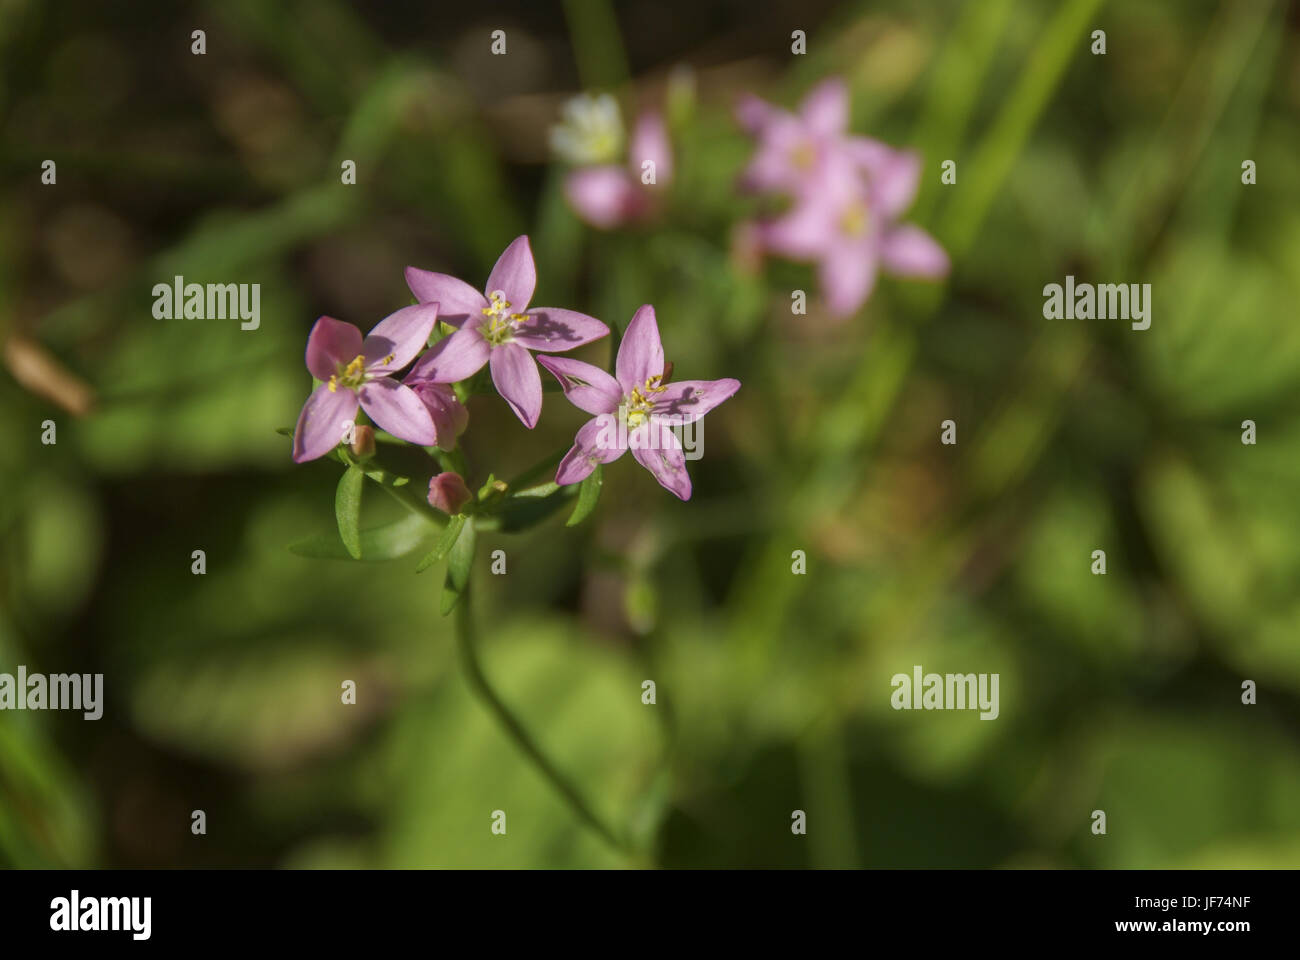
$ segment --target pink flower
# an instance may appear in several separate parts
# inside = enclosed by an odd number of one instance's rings
[[[890,152],[886,145],[870,138],[847,136],[849,101],[847,86],[840,78],[831,78],[818,85],[804,99],[798,113],[790,113],[749,94],[737,104],[736,117],[741,126],[758,140],[758,145],[753,157],[741,176],[741,186],[752,191],[778,191],[797,194],[816,189],[826,162],[842,154],[868,170],[878,166]]]
[[[847,88],[842,80],[832,79],[819,84],[805,99],[798,114],[791,114],[751,96],[737,106],[737,120],[758,139],[758,149],[742,177],[743,187],[791,193],[795,203],[785,214],[757,225],[757,236],[763,249],[793,260],[816,262],[828,309],[839,316],[856,312],[872,293],[880,267],[901,276],[932,278],[946,275],[950,265],[946,254],[934,239],[918,227],[896,222],[912,203],[918,190],[921,166],[918,154],[894,149],[870,138],[846,136],[849,112]]]
[[[414,391],[389,376],[408,364],[426,344],[438,317],[437,303],[404,307],[383,320],[363,339],[357,327],[324,315],[318,319],[310,332],[306,352],[306,367],[322,384],[314,390],[301,411],[294,435],[293,458],[298,463],[324,456],[344,439],[356,417],[358,405],[383,429],[401,439],[421,445],[433,445],[439,438],[432,416]]]
[[[946,275],[950,267],[946,252],[927,232],[913,225],[896,222],[913,200],[919,183],[920,161],[915,154],[892,151],[875,166],[875,176],[864,180],[861,169],[847,156],[827,160],[817,190],[808,190],[786,214],[759,226],[763,248],[794,260],[815,262],[828,309],[841,317],[856,312],[871,295],[880,267],[896,275],[932,279]]]
[[[522,422],[530,429],[536,425],[542,406],[541,378],[530,351],[555,352],[569,350],[608,335],[606,324],[579,312],[549,307],[527,309],[536,285],[536,269],[527,236],[517,237],[500,256],[489,276],[485,296],[466,283],[449,275],[407,267],[406,278],[411,291],[423,303],[437,302],[441,321],[459,329],[439,342],[420,358],[406,379],[410,383],[448,384],[464,380],[489,363],[494,385]]]
[[[631,139],[626,167],[610,164],[587,166],[571,171],[565,179],[565,196],[579,217],[599,229],[609,229],[626,223],[644,219],[652,213],[655,207],[654,191],[670,182],[672,175],[672,155],[665,122],[658,113],[650,112],[639,117]],[[653,162],[654,182],[650,184],[643,182],[646,161]]]
[[[538,361],[558,378],[568,399],[580,409],[597,416],[578,430],[574,445],[562,460],[555,478],[560,486],[580,482],[594,471],[596,465],[615,461],[629,448],[638,462],[666,489],[685,501],[691,497],[691,485],[681,445],[671,426],[693,422],[733,395],[741,387],[738,380],[664,382],[664,355],[653,307],[644,304],[632,318],[617,353],[615,377],[595,366],[568,358],[544,357]]]

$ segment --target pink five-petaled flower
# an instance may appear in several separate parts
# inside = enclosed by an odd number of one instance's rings
[[[846,136],[849,119],[849,98],[847,86],[841,78],[830,78],[817,86],[803,99],[798,113],[790,113],[752,95],[745,96],[737,105],[736,117],[741,126],[758,140],[756,152],[740,178],[741,186],[753,191],[782,191],[798,195],[818,189],[825,162],[838,156],[846,156],[869,173],[883,166],[892,152],[884,143],[865,137]]]
[[[938,243],[920,228],[896,223],[915,198],[921,171],[920,158],[913,152],[896,150],[870,138],[846,136],[849,114],[847,89],[842,80],[834,79],[822,83],[806,97],[798,114],[789,113],[749,96],[736,109],[739,122],[758,138],[758,150],[742,178],[742,184],[757,190],[779,190],[792,194],[795,202],[785,214],[758,226],[757,235],[763,249],[792,259],[816,262],[828,309],[841,316],[853,313],[870,297],[880,265],[896,275],[933,278],[947,274],[949,259]]]
[[[871,295],[880,266],[900,277],[940,278],[950,270],[947,254],[929,234],[912,224],[897,224],[898,217],[911,204],[917,189],[920,166],[915,155],[895,152],[896,157],[883,159],[874,178],[864,181],[860,169],[843,155],[824,163],[824,176],[817,191],[809,191],[785,214],[759,227],[763,248],[795,260],[816,261],[819,280],[829,309],[841,317],[855,312]]]
[[[665,187],[672,178],[672,155],[666,126],[661,114],[649,112],[639,117],[631,139],[627,158],[629,167],[606,164],[578,168],[567,175],[564,185],[566,198],[581,218],[591,225],[601,229],[609,229],[626,223],[643,219],[651,213],[655,206],[653,192],[656,187]],[[653,164],[654,177],[653,185],[645,183],[647,161]]]
[[[619,346],[614,377],[593,365],[567,358],[543,357],[538,361],[558,378],[569,400],[578,408],[597,416],[578,430],[574,445],[557,468],[556,483],[564,486],[581,481],[593,472],[596,465],[615,461],[628,449],[663,487],[685,501],[691,497],[691,485],[681,444],[671,426],[693,422],[734,394],[741,385],[736,379],[664,382],[664,355],[653,307],[645,304],[634,315]]]
[[[363,339],[357,326],[321,315],[310,332],[306,350],[306,367],[322,384],[314,390],[301,411],[294,435],[293,458],[298,463],[324,456],[346,438],[360,405],[377,425],[400,439],[421,445],[433,445],[439,440],[436,426],[428,410],[416,393],[389,376],[408,364],[426,344],[439,314],[437,304],[406,306],[384,319]]]
[[[542,405],[542,386],[539,372],[529,351],[558,352],[581,346],[609,334],[607,326],[596,319],[576,311],[546,307],[527,309],[536,285],[536,271],[527,236],[519,236],[500,256],[489,276],[485,296],[466,283],[449,275],[407,267],[406,277],[410,290],[422,302],[438,302],[440,320],[459,329],[434,345],[413,367],[407,382],[454,383],[473,375],[487,363],[497,390],[528,429],[536,425]]]

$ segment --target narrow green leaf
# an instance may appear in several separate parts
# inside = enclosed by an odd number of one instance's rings
[[[579,485],[570,485],[559,487],[553,484],[547,484],[520,492],[506,501],[490,521],[496,529],[510,533],[518,533],[530,528],[546,519],[574,496]]]
[[[335,509],[338,528],[341,540],[348,553],[355,559],[361,559],[360,528],[359,529],[362,489],[365,475],[361,469],[351,465],[341,476],[336,492]]]
[[[565,526],[573,527],[583,522],[592,512],[598,503],[603,483],[602,465],[598,464],[593,472],[582,481],[578,494],[578,501]]]
[[[476,533],[474,524],[470,522],[463,525],[461,532],[448,554],[447,571],[441,601],[441,613],[444,617],[451,612],[461,600],[468,586],[476,545]]]
[[[366,562],[385,561],[408,555],[429,541],[432,529],[428,523],[418,516],[412,515],[394,522],[359,532],[359,550],[361,559]],[[355,559],[341,543],[338,535],[333,532],[303,539],[289,545],[288,549],[296,555],[316,559],[330,559],[351,560]]]
[[[435,544],[433,548],[419,563],[416,568],[416,572],[418,573],[437,563],[445,557],[458,540],[467,518],[463,515],[458,515],[452,517]]]

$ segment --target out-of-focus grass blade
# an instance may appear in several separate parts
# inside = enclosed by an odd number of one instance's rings
[[[1104,0],[1068,0],[1059,7],[1043,36],[1035,43],[1035,51],[993,124],[978,146],[969,165],[970,176],[962,190],[955,195],[938,232],[954,259],[959,259],[977,235],[979,228],[1039,117],[1057,88],[1066,67],[1075,56],[1087,50],[1084,38]]]

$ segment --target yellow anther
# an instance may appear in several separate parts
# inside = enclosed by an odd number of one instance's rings
[[[499,290],[490,293],[489,298],[491,302],[489,307],[483,308],[481,312],[486,316],[493,317],[499,317],[505,313],[511,307],[511,303],[505,299],[504,292]]]
[[[336,392],[339,385],[354,389],[360,386],[365,381],[365,360],[364,355],[358,355],[344,367],[340,365],[339,372],[331,377],[327,385],[330,392]]]
[[[646,379],[644,384],[633,387],[628,397],[625,415],[629,427],[637,427],[646,420],[654,409],[655,401],[650,395],[664,392],[668,387],[662,384],[663,374],[652,376]]]

